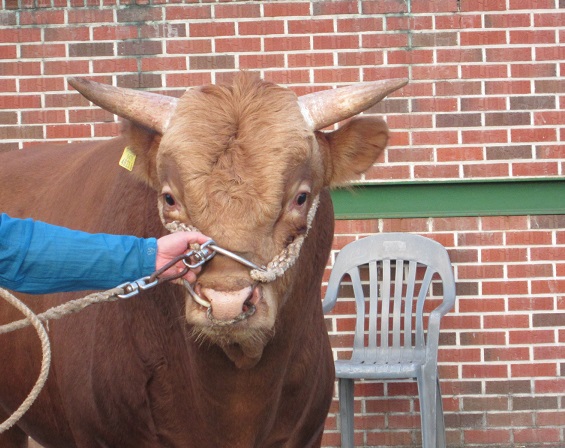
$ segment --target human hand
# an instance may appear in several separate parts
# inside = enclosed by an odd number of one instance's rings
[[[158,270],[172,260],[177,257],[189,251],[191,244],[202,244],[211,239],[210,238],[198,232],[175,232],[162,237],[157,240],[156,270]],[[164,277],[178,274],[187,268],[182,261],[180,261],[162,274]],[[184,279],[193,284],[196,280],[196,275],[200,270],[200,268],[190,270],[180,279]]]

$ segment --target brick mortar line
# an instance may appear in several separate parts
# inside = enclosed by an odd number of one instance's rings
[[[371,64],[343,65],[339,64],[315,67],[306,67],[320,70],[334,68],[379,68],[383,69],[392,68],[423,67],[490,67],[505,66],[510,69],[519,66],[542,66],[555,65],[557,69],[562,60],[557,59],[539,60],[523,60],[507,62],[491,61],[450,61],[434,63],[430,62],[414,63],[383,64],[377,65]],[[126,54],[73,56],[71,61],[80,60],[129,59],[139,58],[143,59],[180,58],[184,57],[193,58],[201,57],[250,56],[264,57],[280,55],[301,55],[306,50],[287,50],[283,51],[268,51],[264,52],[254,51],[238,51],[218,53],[213,51],[196,53],[188,55],[181,53]],[[411,77],[411,82],[423,82],[457,80],[482,81],[508,79],[517,80],[559,79],[559,74],[543,76],[537,75],[528,76],[477,78],[465,77],[461,75],[455,78],[440,78],[428,79],[421,78],[415,79]],[[2,58],[0,62],[34,62],[69,61],[70,56],[39,57],[26,57]],[[374,50],[361,51],[354,49],[314,49],[308,50],[318,55],[339,55],[374,54]],[[119,44],[119,42],[111,41],[98,41],[94,42],[79,42],[88,44],[103,43],[110,43]],[[461,48],[459,47],[446,48],[446,51]],[[298,65],[291,68],[307,68]],[[547,47],[540,45],[541,49]]]
[[[555,10],[561,10],[558,6],[551,8],[524,9],[516,8],[510,9],[507,5],[505,10],[485,10],[451,11],[401,12],[370,13],[364,12],[349,12],[321,14],[314,14],[312,7],[315,4],[319,4],[321,0],[311,0],[299,1],[291,0],[286,3],[291,5],[294,3],[309,3],[311,7],[309,9],[309,14],[297,15],[299,14],[276,16],[264,15],[264,7],[265,5],[261,4],[260,15],[256,18],[283,17],[301,17],[305,16],[320,17],[332,17],[337,14],[349,17],[363,17],[367,15],[381,15],[385,14],[396,17],[429,16],[441,15],[445,16],[490,15],[505,15],[522,11],[524,15],[531,14],[542,13]],[[172,8],[181,9],[208,9],[209,6],[211,10],[223,7],[224,3],[215,1],[208,3],[168,4],[164,3],[146,5],[122,4],[75,6],[68,4],[63,6],[23,7],[5,10],[10,11],[18,12],[40,10],[38,11],[51,10],[106,10],[110,9],[121,11],[137,9],[142,10],[151,10]],[[240,5],[244,6],[251,3],[247,0],[240,0],[238,1],[231,1],[229,5]],[[272,2],[267,5],[277,4]]]
[[[487,109],[465,110],[435,110],[410,112],[410,115],[421,116],[443,114],[478,114],[511,112],[526,113],[533,113],[541,111],[550,111],[561,112],[560,108],[527,109]],[[526,97],[553,97],[559,99],[564,93],[531,92],[531,93],[498,93],[489,95],[473,94],[458,96],[462,99],[508,99]],[[74,76],[89,76],[93,77],[106,76],[123,76],[138,75],[139,71],[119,72],[102,71],[86,73],[73,73],[53,75],[42,75],[41,79],[52,80]],[[399,101],[435,100],[439,101],[450,99],[451,95],[436,96],[432,95],[402,97],[396,96],[388,99]],[[266,69],[251,69],[251,71],[263,70],[265,73],[283,71],[298,71],[311,70],[307,67],[295,67],[288,69],[279,67]],[[0,92],[4,96],[16,93],[29,95],[56,92],[63,92],[59,90],[43,90],[41,91],[12,91]],[[141,72],[143,74],[168,75],[186,74],[187,70],[174,70],[168,71],[158,70]],[[188,70],[190,73],[229,72],[237,72],[236,68],[211,70],[207,69],[196,69]],[[466,79],[455,79],[439,80],[417,80],[410,83],[427,85],[431,82],[435,84],[450,81],[460,82]],[[333,87],[349,85],[353,82],[323,82],[314,84],[318,86],[329,86]],[[23,75],[17,77],[18,81],[25,80],[38,80],[37,75]],[[347,66],[331,67],[327,66],[325,70],[337,68],[358,69],[363,69],[368,66]],[[313,84],[304,82],[288,84],[290,88],[302,86],[309,86]],[[538,78],[534,81],[562,81],[556,77]],[[406,115],[406,112],[386,112],[378,115]],[[508,78],[495,78],[485,81],[500,82],[506,82]],[[526,81],[532,78],[512,78],[511,80]],[[178,90],[184,87],[170,87],[166,90]],[[67,60],[62,58],[51,62],[63,62]],[[149,87],[155,90],[165,89],[164,87]],[[85,57],[82,61],[88,61],[92,60]],[[469,83],[476,81],[469,79]]]

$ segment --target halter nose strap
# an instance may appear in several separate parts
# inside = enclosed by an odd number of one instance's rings
[[[288,269],[294,265],[299,255],[303,243],[312,225],[319,203],[319,195],[317,195],[313,201],[307,216],[307,229],[305,233],[300,235],[268,263],[266,267],[262,267],[226,249],[219,247],[212,241],[208,247],[212,250],[229,257],[243,264],[251,269],[250,275],[253,280],[264,283],[271,282],[285,273]],[[160,207],[159,212],[162,222],[166,229],[171,232],[184,231],[199,231],[195,227],[176,221],[167,223],[163,216]]]
[[[209,247],[213,250],[238,262],[254,270],[262,271],[266,271],[266,268],[264,266],[260,266],[222,247],[218,246],[213,242]]]

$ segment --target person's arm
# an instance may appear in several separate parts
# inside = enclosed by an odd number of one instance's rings
[[[0,286],[17,291],[35,294],[96,289],[109,289],[125,282],[132,281],[151,274],[156,268],[156,258],[159,266],[187,250],[188,244],[196,242],[202,243],[209,239],[202,234],[182,232],[184,235],[169,235],[159,240],[164,242],[162,250],[158,250],[158,244],[155,238],[142,238],[104,234],[92,234],[43,223],[39,221],[15,219],[4,214],[0,216]],[[194,280],[194,273],[190,273],[186,276],[190,280]]]

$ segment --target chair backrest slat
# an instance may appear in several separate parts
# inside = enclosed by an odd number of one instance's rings
[[[407,286],[404,313],[404,342],[403,346],[406,348],[412,347],[412,330],[413,310],[414,294],[415,288],[417,267],[418,263],[415,261],[410,261],[408,265]]]
[[[369,293],[370,306],[369,311],[369,334],[368,345],[370,349],[376,350],[377,346],[377,332],[378,310],[378,297],[379,293],[378,276],[378,267],[376,261],[373,260],[369,262]]]
[[[423,349],[425,346],[424,331],[423,320],[423,316],[425,300],[429,290],[431,284],[432,278],[435,272],[431,267],[427,267],[425,273],[424,277],[421,284],[417,302],[416,315],[416,341],[415,345],[417,349]]]
[[[401,331],[402,327],[401,315],[403,299],[403,286],[404,264],[404,260],[396,260],[394,290],[393,326],[393,341],[392,346],[395,348],[400,348]]]
[[[381,316],[380,320],[381,326],[380,342],[379,346],[382,348],[388,348],[389,322],[390,311],[391,277],[391,264],[389,259],[384,259],[382,263],[383,277],[380,296],[381,306]]]
[[[364,348],[365,318],[364,320],[365,312],[365,298],[363,290],[359,270],[357,266],[347,272],[351,279],[355,299],[357,315],[354,342],[354,351]]]

